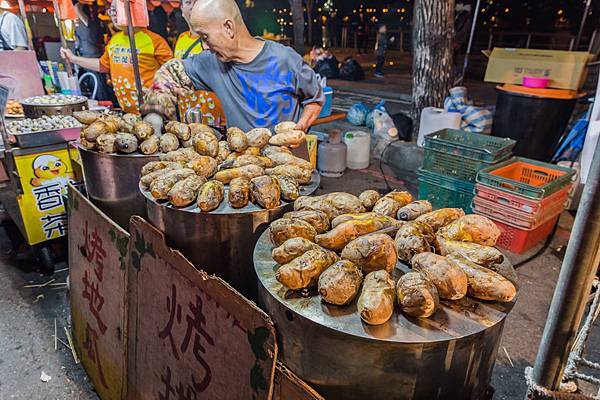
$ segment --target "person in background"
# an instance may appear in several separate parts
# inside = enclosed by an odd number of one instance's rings
[[[25,26],[20,18],[16,15],[0,6],[0,51],[19,50],[26,50],[29,48],[27,34]],[[0,4],[4,4],[7,2],[3,2]]]
[[[168,36],[167,26],[168,24],[168,16],[163,7],[159,5],[149,12],[149,24],[148,29],[153,32],[159,35],[166,40]]]
[[[118,31],[110,40],[100,58],[76,56],[70,49],[61,48],[61,56],[72,63],[92,71],[110,73],[113,87],[120,106],[124,112],[139,113],[138,94],[136,88],[134,71],[131,56],[131,50],[127,33],[122,30],[125,28],[117,25],[116,10],[116,1],[112,1],[108,13]],[[162,65],[172,58],[173,54],[166,41],[161,37],[145,28],[135,28],[135,44],[138,52],[139,70],[143,88],[148,88],[153,85],[154,75]]]
[[[387,27],[384,23],[379,27],[375,49],[376,59],[375,77],[381,78],[385,77],[382,69],[385,62],[385,55],[387,50],[388,42],[393,42],[396,38],[392,37],[388,39],[387,32]]]
[[[358,54],[362,54],[367,52],[367,46],[369,30],[368,20],[366,16],[362,10],[359,14],[357,23],[356,24],[356,30],[357,40]]]
[[[328,28],[330,36],[330,46],[333,48],[338,48],[340,45],[341,20],[336,11],[335,10],[330,15],[327,21],[328,25]]]
[[[225,114],[219,100],[215,94],[211,92],[202,90],[198,90],[186,96],[180,96],[178,100],[178,108],[180,120],[184,120],[184,117],[187,110],[194,107],[200,108],[204,123],[215,126],[225,126]],[[174,54],[176,58],[184,60],[194,55],[199,54],[204,50],[201,37],[190,30],[188,30],[180,34],[176,42]],[[188,22],[191,10],[196,0],[184,0],[182,3],[182,16]]]
[[[98,16],[98,8],[96,4],[90,5],[84,4],[77,0],[73,0],[74,8],[78,17],[75,30],[75,35],[77,40],[76,51],[79,56],[90,58],[98,58],[102,55],[104,46],[102,25]],[[87,70],[81,67],[80,75],[87,72],[92,73],[96,78],[98,84],[96,96],[95,100],[113,100],[114,93],[107,83],[105,75],[95,71]]]

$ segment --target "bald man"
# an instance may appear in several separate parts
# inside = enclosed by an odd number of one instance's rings
[[[212,90],[220,100],[225,112],[228,126],[236,126],[246,131],[258,127],[272,127],[281,121],[292,120],[297,122],[297,129],[306,130],[319,115],[324,99],[323,91],[314,72],[293,49],[271,41],[267,41],[251,36],[242,18],[239,8],[234,0],[197,0],[191,9],[190,18],[191,29],[203,38],[204,47],[208,50],[184,60],[173,59],[158,70],[152,92],[146,97],[143,113],[158,112],[171,119],[175,116],[177,96],[192,90]]]

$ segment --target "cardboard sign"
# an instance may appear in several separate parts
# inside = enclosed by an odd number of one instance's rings
[[[281,363],[278,361],[274,381],[273,400],[325,400],[325,399]]]
[[[23,218],[28,243],[32,245],[63,236],[67,233],[67,216],[63,202],[63,196],[67,191],[67,185],[75,179],[68,150],[66,146],[64,148],[53,150],[44,150],[40,153],[15,155],[15,164],[23,194],[18,196],[17,199]]]
[[[69,270],[72,332],[76,350],[86,371],[101,399],[120,399],[125,397],[127,369],[126,360],[127,339],[126,330],[126,275],[129,235],[99,210],[73,186],[69,184]]]
[[[587,71],[586,66],[590,58],[590,54],[586,52],[528,49],[494,48],[489,59],[484,80],[490,82],[513,84],[522,84],[524,76],[542,77],[550,78],[549,87],[563,89],[578,90],[584,81]]]
[[[163,234],[140,217],[133,217],[130,226],[131,238],[129,254],[132,267],[129,272],[130,307],[129,312],[129,399],[158,399],[162,400],[197,399],[221,400],[226,399],[270,399],[277,355],[274,325],[269,317],[222,280],[198,270],[178,252],[168,247]]]

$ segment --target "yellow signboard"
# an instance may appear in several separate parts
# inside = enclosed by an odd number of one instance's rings
[[[67,193],[67,184],[73,180],[74,175],[67,147],[63,149],[45,151],[35,154],[15,155],[15,164],[20,180],[23,194],[18,195],[17,199],[25,228],[28,243],[32,245],[63,236],[67,234],[67,216],[62,195]]]

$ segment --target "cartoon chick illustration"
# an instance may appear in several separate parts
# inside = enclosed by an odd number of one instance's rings
[[[64,175],[67,171],[67,167],[57,156],[45,154],[47,155],[41,155],[35,158],[33,162],[33,169],[35,177],[30,180],[31,185],[36,187],[41,186],[47,181],[54,180]]]

